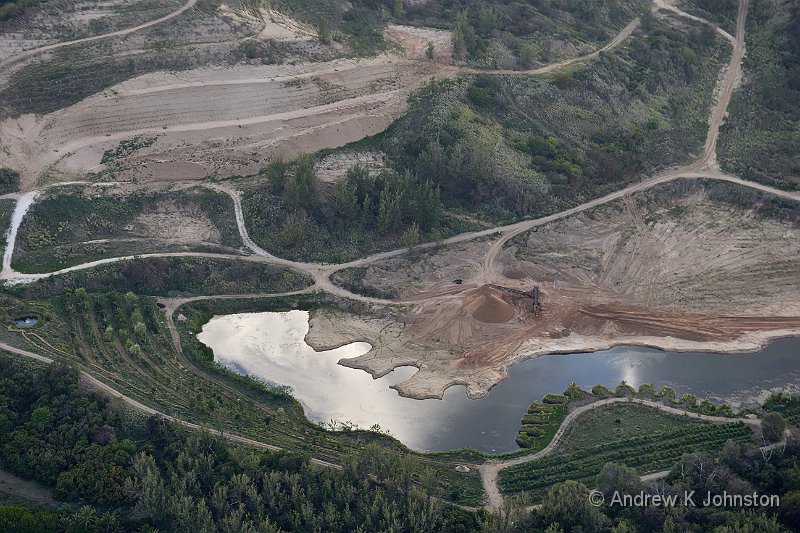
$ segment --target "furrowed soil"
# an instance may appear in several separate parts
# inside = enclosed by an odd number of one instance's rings
[[[401,364],[417,366],[420,372],[395,388],[411,397],[439,397],[450,384],[465,384],[470,397],[480,397],[505,376],[510,365],[542,354],[593,351],[623,344],[651,346],[674,351],[738,352],[758,349],[771,338],[800,333],[800,226],[793,210],[757,193],[743,192],[739,187],[678,182],[536,228],[513,239],[495,258],[490,271],[483,270],[481,260],[491,252],[491,240],[460,243],[378,262],[363,271],[362,288],[396,294],[412,307],[410,311],[375,321],[382,323],[361,335],[376,347],[371,353],[341,363],[381,375]],[[337,325],[322,315],[312,319],[311,342],[323,336],[328,328],[338,333],[344,343],[355,316]],[[488,286],[497,285],[527,291],[534,286],[540,287],[542,307],[540,317],[531,311],[531,301]]]

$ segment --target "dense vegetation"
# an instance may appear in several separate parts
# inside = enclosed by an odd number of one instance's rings
[[[45,369],[32,369],[0,356],[0,466],[26,478],[34,478],[54,488],[57,498],[86,503],[106,512],[84,509],[72,516],[61,517],[61,524],[82,521],[83,531],[112,531],[154,528],[164,531],[404,531],[476,531],[480,515],[445,506],[431,498],[430,480],[414,478],[409,462],[382,453],[376,446],[365,446],[357,461],[347,462],[342,470],[312,466],[303,454],[259,452],[235,448],[207,434],[188,432],[155,416],[142,421],[109,404],[107,399],[79,388],[77,371],[57,364]],[[58,519],[50,513],[28,514],[0,507],[0,522],[16,528],[32,522],[45,530],[58,530]]]
[[[14,17],[21,16],[27,8],[33,7],[46,0],[0,0],[0,21],[2,21]]]
[[[322,183],[317,177],[312,157],[305,155],[290,164],[277,160],[270,164],[263,173],[269,185],[251,189],[244,197],[242,205],[253,240],[279,257],[327,262],[343,262],[375,251],[415,245],[422,241],[436,240],[470,229],[471,225],[445,211],[442,206],[439,188],[429,179],[420,179],[409,171],[397,172],[389,170],[375,173],[360,165],[352,168],[332,184]]]
[[[17,191],[19,188],[20,176],[18,172],[8,168],[0,167],[0,194],[3,194]]]
[[[61,295],[66,290],[84,289],[91,292],[105,293],[111,291],[126,292],[131,291],[141,295],[161,296],[266,293],[278,293],[301,289],[310,285],[311,279],[294,271],[282,267],[243,260],[234,260],[186,257],[154,257],[133,259],[85,270],[80,270],[48,278],[29,284],[12,287],[5,290],[26,299],[36,299]]]
[[[603,55],[586,67],[548,77],[516,76],[476,76],[431,85],[414,99],[411,110],[378,140],[398,172],[412,171],[421,182],[429,181],[440,188],[444,207],[468,206],[470,211],[501,219],[555,212],[607,192],[663,166],[686,161],[701,148],[707,128],[706,121],[714,84],[728,48],[708,27],[673,24],[668,18],[644,16],[641,28],[622,49]]]
[[[744,75],[741,87],[733,95],[727,118],[721,129],[718,150],[719,159],[724,169],[743,177],[781,188],[793,190],[800,190],[800,152],[796,149],[800,143],[800,108],[797,104],[800,99],[800,2],[796,0],[752,0],[749,6],[747,25],[747,52],[743,63]]]
[[[78,192],[63,191],[47,194],[34,203],[20,227],[13,262],[14,268],[23,272],[48,272],[100,258],[170,251],[236,251],[241,242],[233,213],[233,201],[226,195],[200,187],[179,191],[155,192],[140,192],[124,196],[111,194],[85,194]],[[198,227],[198,236],[189,235],[183,240],[174,236],[187,228]],[[169,227],[176,223],[185,227]],[[208,238],[208,243],[196,242]]]
[[[717,24],[731,35],[735,35],[736,24],[738,9],[738,0],[679,0],[676,5],[681,9],[686,12]]]
[[[0,227],[5,228],[9,227],[15,205],[13,201],[7,200],[0,200]],[[6,243],[6,239],[3,237],[0,241],[0,258],[4,253]]]
[[[382,452],[376,445],[366,445],[339,470],[312,465],[305,453],[267,452],[235,447],[205,432],[191,432],[160,418],[138,416],[79,386],[77,370],[61,365],[37,366],[0,357],[0,468],[51,487],[58,499],[76,504],[57,511],[33,511],[11,506],[0,507],[0,527],[5,531],[124,531],[157,529],[164,531],[536,531],[651,531],[778,532],[796,526],[800,510],[797,440],[790,440],[786,446],[765,454],[745,442],[748,430],[741,425],[690,425],[683,431],[664,434],[674,439],[652,447],[661,449],[665,456],[626,454],[625,462],[641,463],[644,457],[657,461],[660,467],[673,466],[666,484],[642,483],[634,469],[601,461],[619,457],[607,445],[589,449],[580,456],[552,456],[552,469],[573,469],[572,478],[581,478],[607,495],[606,503],[598,508],[590,505],[585,484],[553,475],[548,491],[540,491],[542,506],[526,515],[514,499],[501,516],[450,507],[432,497],[433,472],[420,471],[412,461]],[[649,506],[624,508],[607,503],[614,490],[634,495],[641,490],[648,494],[682,494],[686,491],[738,494],[780,494],[781,507],[741,510],[728,508]],[[695,449],[685,455],[667,445],[691,436],[696,442],[714,440],[723,451],[712,456]],[[793,407],[798,399],[782,395],[767,400],[766,409]],[[601,464],[587,469],[588,462]]]
[[[800,506],[797,489],[800,485],[800,471],[796,468],[800,452],[797,442],[778,453],[762,454],[757,448],[728,441],[718,456],[701,453],[684,454],[674,465],[666,482],[642,483],[634,469],[611,463],[605,465],[591,482],[606,498],[604,503],[596,507],[589,503],[589,490],[582,482],[570,481],[553,485],[545,495],[540,508],[527,517],[519,516],[516,530],[523,531],[663,532],[774,533],[797,530]],[[700,502],[709,495],[718,496],[726,493],[730,496],[751,494],[755,491],[759,494],[780,496],[780,507],[705,506]],[[676,498],[676,502],[683,502],[684,495],[694,491],[695,506],[648,505],[623,507],[609,504],[613,494],[637,495],[641,492],[652,497],[656,494]]]

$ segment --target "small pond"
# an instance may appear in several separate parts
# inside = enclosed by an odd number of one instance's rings
[[[523,362],[511,368],[509,378],[495,386],[485,398],[474,400],[467,399],[463,386],[454,386],[447,390],[443,400],[417,400],[401,397],[389,386],[405,380],[416,372],[416,367],[402,367],[375,381],[367,372],[337,365],[338,359],[357,356],[371,349],[369,344],[358,342],[330,351],[316,352],[303,341],[308,329],[308,312],[291,311],[286,313],[248,313],[213,317],[196,337],[214,350],[215,361],[237,372],[255,376],[272,383],[291,387],[310,419],[323,422],[351,422],[363,428],[378,424],[414,450],[435,451],[469,447],[488,452],[516,450],[515,439],[521,417],[530,402],[551,392],[560,393],[573,381],[587,390],[598,383],[613,388],[623,380],[635,387],[648,382],[656,387],[672,386],[678,394],[691,393],[719,401],[724,400],[735,406],[755,403],[775,389],[800,390],[800,339],[783,339],[774,342],[758,353],[739,355],[664,352],[648,348],[624,347],[588,354],[552,355]]]
[[[19,327],[31,327],[35,326],[38,322],[38,317],[29,316],[15,319],[15,324]]]

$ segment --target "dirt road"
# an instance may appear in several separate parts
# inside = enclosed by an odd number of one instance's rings
[[[574,409],[564,419],[548,445],[540,451],[505,461],[491,461],[474,467],[480,471],[488,502],[488,507],[495,510],[500,509],[502,505],[503,499],[498,487],[497,480],[500,470],[532,461],[553,453],[560,443],[567,429],[579,416],[588,411],[616,403],[634,403],[672,414],[681,415],[718,424],[722,424],[741,421],[755,429],[760,429],[761,423],[759,419],[734,419],[693,413],[656,402],[646,400],[623,398],[608,398]]]
[[[182,7],[160,18],[132,27],[108,33],[80,39],[51,44],[26,51],[0,62],[0,70],[18,62],[42,53],[47,52],[77,44],[85,43],[115,37],[121,37],[164,22],[173,18],[181,14],[195,5],[198,0],[188,0]]]
[[[640,24],[640,19],[637,17],[627,25],[608,43],[600,49],[586,55],[577,57],[571,59],[537,68],[528,70],[520,70],[498,69],[490,70],[484,69],[462,68],[458,71],[464,73],[485,74],[528,75],[538,75],[550,73],[560,70],[568,66],[596,59],[602,53],[614,49],[629,38]]]
[[[494,243],[484,258],[484,274],[487,283],[491,283],[495,278],[494,262],[505,244],[514,237],[533,228],[586,210],[623,197],[627,194],[641,191],[659,184],[681,178],[710,178],[735,183],[773,194],[791,200],[800,201],[800,194],[766,188],[758,184],[723,174],[719,169],[716,160],[716,146],[720,127],[728,107],[733,92],[741,75],[741,65],[745,52],[745,24],[748,4],[748,0],[740,0],[738,9],[736,34],[735,38],[704,19],[687,14],[662,0],[658,0],[655,5],[660,9],[666,9],[681,16],[713,26],[722,35],[731,42],[733,49],[732,56],[724,71],[715,104],[709,119],[709,127],[703,153],[697,161],[685,166],[630,186],[605,196],[557,214],[533,221],[519,223],[507,229],[501,239]]]
[[[80,372],[82,381],[110,396],[118,399],[130,407],[150,415],[157,415],[173,422],[192,429],[208,431],[213,434],[232,442],[271,451],[281,451],[280,447],[238,435],[218,430],[190,422],[167,414],[145,405],[123,394],[85,371]],[[53,359],[0,342],[0,350],[39,361],[48,364],[53,363]],[[317,465],[339,469],[340,466],[329,462],[312,458],[311,462]]]
[[[592,59],[626,41],[640,23],[635,18],[601,49],[586,55],[528,71],[479,70],[387,54],[361,61],[345,60],[294,65],[238,66],[219,72],[201,68],[176,74],[144,75],[43,117],[28,115],[0,123],[1,149],[8,153],[11,165],[22,170],[24,188],[31,188],[43,170],[50,167],[69,172],[97,171],[101,168],[104,153],[122,141],[141,134],[157,138],[156,144],[130,158],[144,168],[136,178],[159,174],[180,178],[253,173],[264,161],[253,161],[253,154],[266,151],[287,155],[335,147],[382,131],[406,110],[408,94],[434,77],[450,77],[465,73],[539,75]],[[32,50],[7,61],[19,61],[29,54],[85,41],[81,40]],[[117,32],[87,39],[97,39],[122,34]],[[142,26],[121,31],[136,31]]]

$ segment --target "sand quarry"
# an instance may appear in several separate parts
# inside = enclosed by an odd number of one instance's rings
[[[753,211],[710,198],[707,190],[697,183],[687,191],[672,190],[641,194],[519,234],[496,255],[491,272],[483,269],[494,240],[487,239],[454,244],[408,256],[379,261],[367,268],[364,286],[396,292],[409,307],[392,315],[367,320],[343,313],[320,312],[312,316],[308,343],[318,347],[338,346],[355,338],[373,343],[373,351],[342,363],[381,376],[397,366],[412,365],[420,369],[410,380],[395,386],[401,394],[417,398],[439,398],[450,385],[464,384],[470,397],[481,397],[506,376],[509,365],[547,353],[573,353],[605,349],[622,344],[649,346],[674,351],[744,352],[760,349],[770,338],[800,334],[800,229],[791,223],[764,218]],[[531,300],[510,297],[508,293],[491,287],[492,283],[528,292],[534,285],[541,287],[541,316],[531,313]]]
[[[307,339],[313,347],[329,349],[362,339],[375,347],[368,353],[341,363],[381,376],[401,365],[420,369],[411,379],[395,386],[403,396],[438,399],[450,385],[464,384],[470,397],[484,396],[517,361],[547,353],[592,351],[620,344],[637,344],[672,350],[730,352],[759,349],[769,338],[800,333],[800,232],[792,222],[775,220],[711,198],[705,189],[692,188],[654,197],[641,193],[518,234],[509,228],[502,239],[491,231],[390,259],[368,258],[351,263],[367,267],[363,285],[398,293],[400,305],[349,293],[330,284],[331,265],[293,265],[315,276],[315,287],[374,306],[365,316],[329,311],[314,313]],[[283,41],[308,52],[308,58],[277,65],[248,60],[229,67],[205,67],[176,72],[153,72],[133,78],[51,114],[13,117],[0,122],[0,150],[5,164],[23,172],[23,190],[33,189],[42,176],[58,180],[111,169],[114,179],[136,187],[155,181],[177,183],[212,176],[255,174],[271,157],[338,147],[380,132],[406,111],[408,94],[436,76],[473,71],[452,63],[447,31],[392,25],[386,35],[398,45],[392,52],[367,59],[308,60],[321,52],[314,30],[275,12],[243,13],[224,7],[211,18],[228,20],[248,30],[234,40]],[[714,177],[716,135],[734,87],[743,50],[743,12],[734,38],[726,34],[736,52],[720,82],[703,157],[691,165],[651,179],[674,180],[684,171]],[[357,160],[379,169],[383,163],[379,153],[364,152],[331,156],[320,163],[322,179],[329,182]],[[151,226],[140,223],[137,231],[146,238],[173,224],[188,226],[194,214],[162,213]],[[198,220],[193,231],[175,236],[182,242],[217,240],[212,228]],[[494,286],[527,291],[539,286],[543,308],[539,317],[531,312],[531,301]],[[58,28],[14,49],[33,51],[37,44],[61,46]],[[178,17],[190,2],[161,4],[164,17]],[[593,54],[529,72],[534,75],[597,56]],[[634,19],[605,49],[620,43],[638,26]],[[7,49],[1,61],[20,69],[30,58],[14,62]],[[251,246],[261,261],[287,263]],[[429,41],[435,46],[433,61],[424,56]],[[325,58],[341,52],[333,42]],[[601,205],[609,200],[595,199],[586,204]]]
[[[179,180],[254,174],[274,156],[293,157],[300,153],[338,147],[382,131],[407,109],[407,96],[432,78],[455,68],[444,64],[449,53],[449,32],[396,26],[387,29],[387,36],[399,45],[395,51],[372,58],[293,62],[273,65],[243,63],[229,67],[205,67],[179,72],[154,72],[125,81],[71,106],[43,116],[29,114],[0,121],[0,149],[6,164],[23,172],[23,188],[32,189],[43,172],[66,179],[89,172],[112,170],[118,181]],[[261,19],[232,12],[224,5],[219,15],[253,31],[252,40],[290,42],[296,47],[319,47],[314,31],[282,14],[263,10]],[[437,57],[443,58],[443,63],[424,59],[424,49],[429,41],[437,43]],[[21,68],[25,60],[8,67]],[[118,150],[126,142],[129,149]]]

